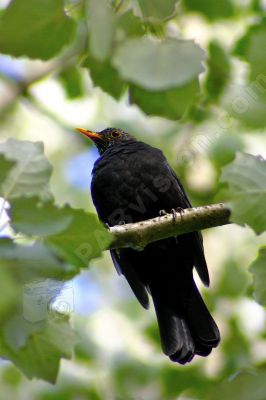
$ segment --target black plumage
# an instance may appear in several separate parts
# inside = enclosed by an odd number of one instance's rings
[[[193,279],[193,266],[197,269],[198,274],[205,285],[209,286],[209,276],[204,254],[202,236],[200,232],[195,232],[163,240],[147,245],[143,251],[138,251],[131,249],[123,249],[110,251],[113,261],[118,273],[124,275],[137,298],[144,308],[149,308],[149,292],[152,297],[158,321],[163,352],[173,361],[184,364],[192,360],[195,354],[206,356],[218,345],[220,338],[219,330],[202,299]],[[171,209],[192,207],[182,185],[160,150],[142,142],[136,140],[128,134],[119,129],[109,128],[97,133],[81,129],[77,129],[93,140],[99,150],[100,156],[94,165],[91,189],[92,198],[100,219],[111,226],[121,223],[135,222],[159,216],[160,209],[169,212]]]

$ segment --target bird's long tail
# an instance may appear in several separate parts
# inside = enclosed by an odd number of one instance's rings
[[[157,293],[150,287],[157,316],[163,352],[173,361],[184,364],[192,360],[195,354],[202,356],[207,356],[211,352],[213,348],[217,346],[220,340],[220,335],[219,330],[214,320],[210,314],[193,280],[193,282],[188,295],[182,304],[169,304],[162,302]]]

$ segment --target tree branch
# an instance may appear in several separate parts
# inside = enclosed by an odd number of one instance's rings
[[[216,204],[182,210],[181,212],[177,211],[175,218],[173,214],[168,214],[144,221],[111,227],[110,230],[113,236],[113,240],[108,249],[123,248],[129,247],[139,250],[143,249],[148,244],[160,240],[190,232],[202,230],[208,228],[229,224],[230,210],[227,206],[222,203]]]

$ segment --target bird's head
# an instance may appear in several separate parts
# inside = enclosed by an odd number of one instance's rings
[[[134,140],[132,136],[120,129],[116,128],[107,128],[99,132],[95,132],[81,128],[76,128],[76,130],[91,139],[95,144],[100,154],[103,154],[106,150],[112,146],[115,146],[122,143],[122,142],[126,142]]]

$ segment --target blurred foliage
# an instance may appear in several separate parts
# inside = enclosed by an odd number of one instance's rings
[[[266,160],[259,156],[255,156],[247,154],[241,154],[240,152],[231,164],[223,168],[221,179],[224,182],[228,183],[228,190],[225,191],[225,195],[228,200],[233,213],[232,220],[240,224],[248,224],[259,234],[266,230],[266,217],[263,206],[266,204]]]
[[[8,398],[50,400],[54,399],[131,400],[217,399],[221,398],[265,400],[265,378],[266,342],[264,310],[254,300],[265,307],[265,225],[266,183],[265,150],[266,100],[265,3],[259,0],[225,0],[221,1],[169,0],[13,0],[0,3],[0,132],[6,140],[0,141],[0,197],[0,247],[0,355],[4,360],[0,368],[0,400]],[[81,187],[79,183],[89,180],[94,154],[86,143],[71,132],[76,123],[92,124],[95,129],[114,125],[129,131],[137,137],[162,148],[188,190],[194,205],[215,202],[218,194],[220,201],[228,201],[232,209],[232,221],[241,224],[209,230],[205,235],[206,253],[214,285],[205,295],[209,308],[215,312],[222,332],[222,345],[210,356],[184,367],[173,365],[161,355],[159,337],[154,315],[142,311],[136,302],[130,300],[121,288],[117,289],[108,269],[110,263],[102,252],[110,239],[104,228],[99,224],[89,201],[89,184]],[[101,310],[88,316],[69,315],[68,304],[60,294],[70,278],[76,277],[89,263],[94,281],[100,283]],[[82,296],[93,302],[94,285],[83,284]],[[56,384],[27,380],[36,378]],[[108,268],[93,268],[101,263]]]

